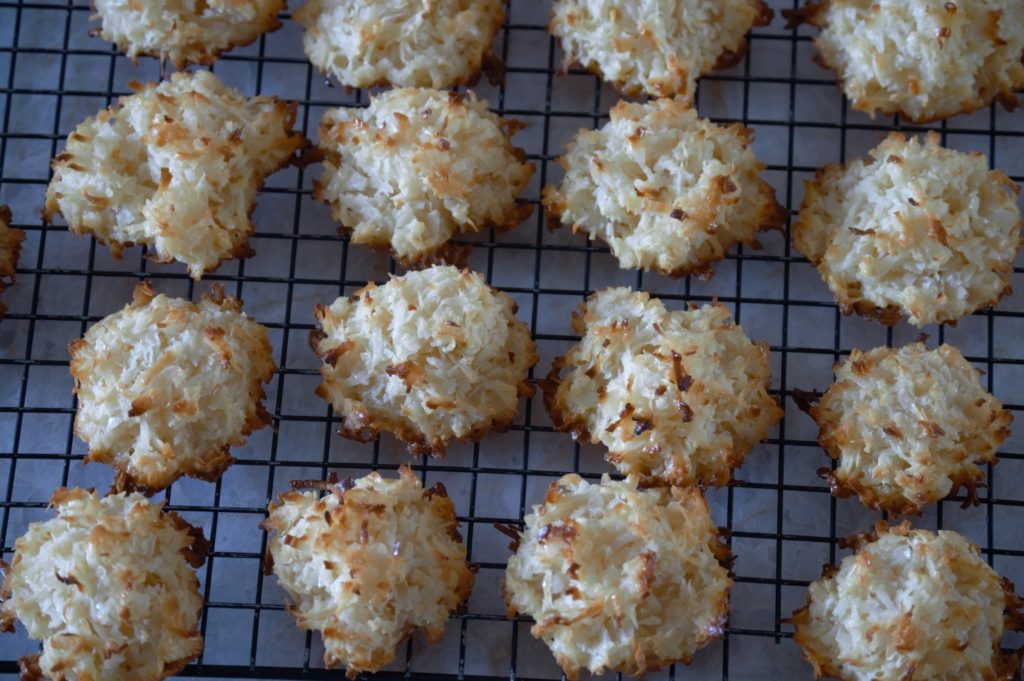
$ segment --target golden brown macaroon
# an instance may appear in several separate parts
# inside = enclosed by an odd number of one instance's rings
[[[1024,3],[1013,0],[810,0],[799,12],[784,12],[793,26],[808,22],[822,30],[814,39],[820,64],[837,72],[841,86],[854,108],[872,115],[898,113],[915,122],[925,123],[975,111],[998,99],[1011,109],[1019,103],[1015,91],[1024,87]]]
[[[659,299],[627,288],[611,288],[592,294],[573,316],[573,328],[582,338],[564,357],[556,359],[547,379],[542,384],[546,406],[557,429],[571,432],[573,437],[608,447],[607,459],[623,474],[640,476],[647,483],[726,485],[752,448],[765,438],[784,413],[769,392],[770,378],[767,344],[752,342],[723,306],[711,305],[679,311],[668,311]]]
[[[819,425],[819,443],[839,465],[835,470],[821,469],[837,497],[856,494],[865,505],[894,514],[919,514],[925,507],[966,487],[968,502],[976,502],[975,488],[983,483],[984,471],[978,466],[997,463],[996,450],[1009,434],[1012,414],[981,386],[977,371],[954,346],[944,345],[930,351],[920,342],[895,350],[884,346],[867,352],[853,351],[849,359],[837,369],[836,380],[820,399],[812,399],[806,410]]]
[[[233,461],[229,447],[243,445],[245,436],[271,422],[262,405],[264,383],[269,382],[276,370],[266,328],[243,314],[241,300],[225,296],[222,287],[214,287],[197,303],[156,293],[145,282],[136,287],[132,303],[89,328],[83,338],[71,344],[71,369],[79,402],[74,431],[90,446],[87,460],[107,463],[117,468],[116,490],[140,490],[150,495],[186,475],[209,481],[215,481]]]
[[[793,245],[816,266],[845,314],[858,313],[892,326],[906,314],[911,324],[951,323],[965,315],[990,307],[1012,291],[1010,279],[1021,242],[1021,216],[1016,201],[1020,188],[1001,171],[990,170],[985,156],[979,153],[964,153],[941,147],[939,135],[930,131],[923,141],[893,132],[864,159],[820,169],[813,180],[804,182],[805,193],[798,220],[793,224]]]
[[[176,69],[183,69],[189,64],[210,65],[225,51],[254,42],[259,36],[282,27],[276,15],[286,8],[283,0],[94,0],[95,11],[103,23],[95,34],[112,43],[134,60],[140,54],[152,56],[172,63]]]
[[[0,293],[15,283],[16,268],[25,234],[22,230],[11,228],[12,214],[9,207],[5,205],[0,205]],[[0,319],[2,319],[6,311],[4,304],[0,300]]]
[[[701,491],[695,487],[638,489],[635,480],[612,481],[606,475],[599,484],[590,484],[577,475],[566,475],[551,485],[542,504],[525,518],[526,528],[513,543],[515,553],[508,561],[504,589],[510,617],[519,612],[536,620],[530,632],[547,644],[568,678],[576,679],[581,668],[598,675],[608,670],[638,676],[679,661],[689,663],[695,652],[724,633],[731,585],[729,550],[718,534]]]
[[[962,681],[967,679],[1006,680],[1018,678],[1019,653],[1002,653],[1001,640],[1006,632],[1022,629],[1021,602],[1014,593],[1013,584],[999,576],[981,557],[976,546],[953,531],[912,530],[908,523],[890,528],[881,520],[874,531],[845,541],[856,553],[843,559],[838,566],[826,566],[820,579],[809,585],[806,605],[793,613],[794,639],[813,666],[815,678],[829,677],[849,681]]]
[[[773,17],[772,11],[763,0],[554,0],[549,30],[561,41],[567,65],[575,62],[612,83],[629,96],[647,95],[653,97],[681,95],[693,99],[698,77],[714,69],[727,68],[739,62],[747,48],[746,36],[752,27],[768,25]]]
[[[199,531],[173,512],[163,512],[163,504],[150,502],[140,494],[116,494],[101,498],[91,490],[60,488],[49,500],[58,517],[32,524],[15,543],[11,565],[4,564],[0,629],[13,632],[15,619],[24,625],[29,636],[42,642],[42,652],[21,659],[22,679],[156,681],[175,675],[203,650],[203,640],[198,626],[203,603],[195,570],[203,564],[210,545]]]
[[[269,516],[261,526],[268,531],[266,564],[293,601],[289,608],[301,629],[321,631],[325,643],[324,663],[328,668],[345,665],[348,678],[354,678],[361,672],[375,672],[395,659],[395,647],[420,628],[432,644],[440,640],[449,617],[470,595],[475,577],[466,560],[466,548],[459,533],[454,505],[441,484],[424,491],[417,476],[403,466],[397,479],[384,479],[376,472],[362,478],[335,484],[298,482],[297,487],[321,486],[325,494],[314,491],[291,491],[280,496],[270,505]]]
[[[713,264],[738,242],[758,248],[757,232],[782,228],[787,214],[776,201],[774,190],[760,175],[765,166],[752,153],[753,131],[738,124],[723,127],[703,118],[681,98],[666,98],[643,104],[621,101],[610,111],[610,121],[598,130],[581,130],[558,161],[567,172],[557,188],[551,184],[544,189],[542,202],[553,220],[608,243],[621,267],[653,270],[667,276],[710,275]]]
[[[351,297],[338,298],[330,307],[318,306],[315,311],[318,327],[311,336],[311,344],[322,361],[323,383],[316,390],[342,417],[341,435],[364,443],[376,439],[383,429],[409,444],[410,452],[442,457],[449,441],[480,440],[488,431],[508,429],[517,413],[520,398],[534,394],[527,372],[539,360],[528,327],[516,317],[516,304],[510,296],[488,286],[479,274],[449,266],[435,266],[394,278],[380,287],[370,283]]]
[[[123,248],[138,244],[150,247],[152,257],[159,262],[177,261],[185,264],[194,280],[217,267],[223,260],[251,255],[249,240],[254,229],[251,219],[257,193],[267,176],[291,162],[295,151],[307,144],[301,134],[292,130],[297,106],[272,97],[246,97],[226,86],[210,71],[176,73],[170,80],[136,87],[136,94],[121,98],[117,104],[84,121],[69,135],[65,149],[53,161],[54,176],[47,190],[44,218],[50,223],[59,212],[75,234],[91,234],[110,247],[116,258]]]

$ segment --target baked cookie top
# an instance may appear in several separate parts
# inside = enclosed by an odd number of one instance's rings
[[[837,369],[836,380],[822,396],[807,407],[820,428],[819,443],[839,465],[834,471],[823,470],[838,497],[857,494],[865,505],[894,514],[920,513],[924,506],[956,493],[960,487],[966,487],[969,501],[974,500],[975,488],[983,483],[984,471],[978,466],[996,462],[996,450],[1009,434],[1012,414],[980,384],[978,373],[955,346],[945,345],[929,350],[920,342],[894,350],[885,346],[866,352],[856,351]]]
[[[0,205],[0,293],[14,284],[17,264],[20,255],[22,243],[26,234],[21,230],[10,227],[12,216],[9,206]],[[0,300],[0,320],[6,312],[6,308]]]
[[[905,315],[917,326],[955,321],[961,317],[991,306],[1011,291],[1010,278],[1020,244],[1021,216],[1015,200],[1020,189],[1002,172],[989,169],[987,158],[979,153],[963,153],[942,147],[937,133],[929,133],[924,141],[893,132],[866,157],[845,165],[830,165],[818,171],[814,181],[806,181],[800,215],[793,227],[793,245],[815,265],[847,315],[854,311],[892,325]]]
[[[54,175],[47,190],[44,218],[50,222],[58,212],[76,234],[90,234],[109,245],[117,258],[124,247],[138,244],[150,247],[153,258],[161,262],[181,261],[196,280],[226,259],[252,254],[248,241],[253,231],[251,217],[257,192],[267,176],[290,162],[295,151],[306,144],[301,134],[293,131],[296,106],[272,97],[247,98],[225,85],[212,72],[176,73],[170,80],[136,87],[136,94],[120,98],[119,102],[79,125],[69,136],[65,148],[53,161]]]
[[[554,0],[549,30],[560,40],[567,64],[577,63],[612,83],[629,96],[647,95],[653,97],[681,95],[690,100],[694,96],[697,78],[712,70],[732,66],[740,60],[747,49],[746,36],[752,27],[768,25],[774,13],[762,0]]]
[[[773,188],[759,175],[765,167],[750,150],[754,132],[738,124],[719,126],[701,117],[681,99],[663,99],[644,104],[621,101],[610,111],[610,121],[598,130],[581,130],[559,160],[566,173],[560,185],[545,187],[542,201],[553,219],[608,243],[621,267],[656,271],[667,276],[709,275],[712,267],[737,242],[757,246],[756,235],[761,230],[782,229],[786,213],[776,201]]]
[[[283,494],[270,505],[269,516],[262,526],[269,531],[266,562],[292,600],[289,608],[301,629],[321,631],[324,639],[326,667],[346,666],[349,679],[361,672],[374,672],[395,659],[395,647],[420,628],[432,643],[441,639],[450,614],[467,599],[475,582],[458,529],[455,508],[441,484],[424,491],[416,475],[403,466],[397,479],[385,479],[375,472],[358,480],[323,486],[327,492],[294,491]]]
[[[409,444],[412,452],[443,456],[446,444],[453,440],[478,440],[489,431],[507,429],[516,415],[520,397],[533,394],[527,371],[539,360],[527,326],[516,317],[516,304],[508,295],[488,286],[479,274],[449,266],[437,266],[395,277],[381,287],[370,283],[350,297],[339,298],[329,307],[317,306],[315,314],[318,325],[310,340],[321,360],[323,382],[316,391],[342,416],[342,435],[364,442],[374,440],[383,429]]]
[[[843,90],[854,108],[873,115],[898,113],[915,122],[928,122],[978,110],[998,98],[1011,108],[1017,104],[1016,91],[1024,87],[1024,6],[1017,0],[810,0],[804,8],[788,15],[792,25],[807,22],[822,30],[814,40],[822,65],[837,72]]]
[[[10,566],[5,564],[0,628],[12,632],[15,618],[24,625],[30,638],[42,640],[42,652],[22,659],[23,679],[117,679],[125,681],[156,681],[176,674],[203,650],[203,640],[198,628],[203,603],[195,570],[204,562],[208,545],[201,532],[172,512],[162,512],[163,503],[152,503],[140,494],[115,494],[102,498],[91,490],[60,488],[49,501],[58,516],[44,522],[34,522],[16,542]]]
[[[660,300],[627,288],[611,288],[592,294],[573,316],[573,328],[582,340],[556,361],[547,379],[542,383],[546,405],[556,428],[609,448],[606,457],[623,475],[634,475],[656,482],[678,485],[725,485],[753,447],[765,438],[784,413],[769,392],[770,378],[767,344],[751,342],[724,306],[714,305],[669,312]]]
[[[285,0],[247,0],[243,2],[232,0],[95,0],[94,7],[102,23],[97,35],[111,42],[133,59],[140,55],[149,55],[171,63],[179,70],[190,64],[212,64],[220,54],[233,48],[251,43],[264,33],[278,29],[282,25],[276,15],[285,9]]]
[[[965,679],[1012,679],[1018,660],[1016,654],[1004,655],[1000,649],[1003,633],[1021,627],[1020,603],[1008,581],[1001,579],[979,555],[979,549],[954,531],[911,530],[908,523],[890,529],[881,521],[874,533],[854,539],[855,554],[844,558],[838,566],[826,566],[823,576],[808,587],[807,605],[793,613],[794,639],[814,668],[816,678],[824,676],[850,681],[959,681]]]
[[[533,206],[516,200],[535,171],[522,150],[512,146],[511,137],[521,126],[520,122],[503,119],[487,110],[487,103],[473,95],[427,89],[398,89],[373,97],[368,108],[332,108],[321,119],[319,148],[323,155],[324,173],[314,185],[314,197],[330,205],[334,216],[352,236],[352,241],[388,250],[407,267],[421,267],[438,261],[462,265],[467,249],[449,243],[459,234],[487,228],[508,229],[525,220]]]
[[[696,487],[638,489],[635,480],[611,481],[606,475],[599,484],[591,484],[576,475],[566,475],[551,485],[541,506],[535,506],[508,562],[504,591],[510,614],[529,614],[536,622],[530,632],[549,646],[568,678],[575,679],[582,668],[597,675],[609,670],[638,676],[678,661],[688,663],[696,651],[723,634],[731,585],[729,550],[719,537],[702,494]]]
[[[426,3],[403,0],[309,0],[292,15],[296,22],[305,28],[303,43],[308,58],[322,73],[336,77],[343,86],[366,88],[382,85],[450,88],[474,82],[486,62],[495,36],[505,19],[505,0],[432,0]]]
[[[233,461],[229,447],[244,444],[246,435],[271,421],[263,406],[263,383],[269,382],[276,370],[266,329],[241,312],[242,301],[224,295],[222,288],[216,286],[197,303],[156,293],[146,283],[137,286],[132,303],[89,328],[83,338],[71,344],[71,370],[79,403],[74,430],[89,446],[88,460],[111,464],[117,469],[116,488],[154,493],[185,475],[211,481],[216,480]]]

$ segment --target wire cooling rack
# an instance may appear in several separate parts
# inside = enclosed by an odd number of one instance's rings
[[[201,622],[207,648],[184,676],[231,678],[340,678],[322,669],[320,638],[299,632],[283,608],[283,593],[259,568],[266,540],[257,527],[269,499],[296,479],[392,470],[409,458],[388,436],[372,446],[349,442],[334,434],[339,421],[314,393],[318,364],[306,344],[314,303],[326,303],[394,270],[391,261],[339,236],[327,210],[310,199],[312,168],[287,170],[272,176],[256,211],[255,258],[227,263],[195,286],[178,265],[154,265],[133,249],[119,262],[92,241],[39,222],[49,163],[74,125],[128,92],[127,83],[159,78],[158,64],[147,57],[134,64],[101,40],[88,37],[90,9],[84,1],[0,0],[0,199],[14,208],[14,222],[28,233],[15,287],[4,294],[10,310],[0,327],[0,531],[5,559],[28,523],[46,517],[46,502],[57,485],[109,486],[107,467],[82,464],[83,446],[71,432],[74,410],[66,347],[91,324],[125,304],[135,283],[148,277],[158,290],[191,297],[214,281],[246,300],[246,311],[269,327],[280,368],[268,392],[274,427],[255,433],[219,483],[180,481],[165,495],[170,506],[203,528],[215,546],[199,576],[206,605]],[[868,528],[876,517],[853,500],[835,501],[814,471],[827,463],[809,419],[795,409],[793,389],[824,389],[832,379],[831,365],[852,349],[912,341],[918,330],[842,317],[815,271],[777,234],[765,236],[763,250],[738,249],[718,265],[712,280],[671,280],[619,269],[605,248],[563,231],[548,233],[538,200],[540,187],[561,177],[554,158],[578,128],[603,124],[617,94],[588,73],[558,74],[562,54],[546,31],[547,1],[513,0],[494,49],[508,64],[504,86],[475,88],[497,111],[530,124],[517,138],[538,168],[526,197],[538,207],[528,221],[506,234],[478,234],[470,265],[516,298],[541,350],[538,376],[573,342],[568,314],[590,291],[618,283],[642,287],[674,306],[717,299],[732,308],[750,336],[771,343],[774,389],[785,402],[786,418],[767,442],[752,452],[733,487],[708,492],[716,520],[727,529],[738,561],[727,636],[699,653],[691,667],[677,666],[650,676],[713,679],[811,678],[782,619],[802,602],[806,585],[842,553],[836,538]],[[518,523],[552,480],[569,470],[595,477],[608,470],[596,448],[575,446],[567,435],[553,432],[538,399],[527,402],[509,433],[489,435],[480,445],[453,447],[444,460],[413,462],[427,484],[442,480],[455,500],[472,560],[481,570],[466,612],[453,616],[443,642],[431,647],[414,638],[382,676],[559,678],[548,650],[529,635],[529,621],[507,619],[499,590],[508,544],[492,523]],[[756,152],[768,165],[766,176],[791,212],[800,205],[802,181],[819,166],[860,155],[900,121],[868,118],[849,110],[830,75],[813,64],[810,36],[787,29],[779,15],[770,26],[754,31],[748,56],[734,68],[703,78],[697,103],[702,114],[721,121],[741,121],[757,130]],[[305,61],[297,27],[284,16],[285,28],[222,57],[213,70],[247,94],[267,93],[300,101],[299,125],[313,139],[321,113],[332,106],[365,104],[368,95],[329,86]],[[1017,516],[1024,501],[1024,426],[1018,425],[989,476],[979,506],[961,511],[957,499],[940,503],[914,524],[955,529],[973,539],[1000,573],[1019,582],[1024,575],[1024,539]],[[992,311],[965,319],[955,328],[928,329],[932,342],[954,342],[982,370],[989,389],[1017,413],[1024,379],[1024,294],[1017,294]],[[990,109],[937,126],[948,146],[979,150],[1018,181],[1024,173],[1024,115]],[[14,676],[17,658],[36,649],[20,630],[0,640],[0,675]],[[775,10],[795,7],[795,0],[778,0]],[[1017,289],[1024,289],[1020,266],[1013,274]]]

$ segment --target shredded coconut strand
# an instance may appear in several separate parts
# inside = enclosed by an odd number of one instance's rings
[[[638,489],[634,481],[612,481],[605,475],[600,484],[590,484],[576,475],[567,475],[551,485],[544,502],[525,518],[526,526],[515,554],[509,558],[505,581],[505,595],[511,616],[518,612],[532,617],[536,622],[530,632],[547,644],[568,677],[575,680],[580,669],[587,669],[597,676],[607,670],[638,676],[678,661],[688,663],[696,651],[723,633],[732,581],[728,573],[729,551],[719,538],[703,495],[696,487]]]
[[[953,321],[991,305],[1010,292],[1010,275],[1020,244],[1021,219],[1016,199],[1019,189],[1003,172],[989,169],[986,157],[979,153],[968,154],[940,147],[938,134],[929,133],[924,143],[893,132],[865,158],[845,166],[831,165],[820,170],[813,181],[805,181],[805,195],[798,220],[793,227],[793,245],[816,265],[846,314],[855,311],[893,325],[905,314],[916,326]]]
[[[361,672],[375,672],[395,659],[394,649],[416,629],[423,629],[431,644],[441,640],[449,614],[469,597],[474,581],[458,529],[454,506],[440,485],[424,492],[415,474],[403,466],[398,479],[384,479],[377,473],[332,487],[325,495],[295,491],[281,495],[270,507],[264,526],[269,532],[267,560],[294,604],[289,608],[301,629],[321,631],[324,639],[326,667],[345,665],[349,679]]]

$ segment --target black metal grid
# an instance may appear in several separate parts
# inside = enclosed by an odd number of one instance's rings
[[[5,558],[27,523],[45,516],[46,499],[57,484],[107,485],[110,471],[81,465],[83,446],[74,437],[66,345],[94,322],[123,305],[136,281],[149,277],[158,289],[186,296],[216,281],[246,300],[246,310],[270,328],[279,366],[267,403],[275,425],[254,435],[220,483],[179,482],[166,495],[171,507],[203,527],[215,546],[200,576],[207,604],[202,621],[207,649],[185,676],[235,678],[338,678],[320,668],[317,637],[298,633],[283,611],[281,592],[258,569],[266,540],[256,528],[268,500],[292,479],[396,468],[408,458],[392,440],[363,447],[336,437],[337,418],[311,393],[318,372],[305,343],[313,302],[327,302],[393,270],[392,263],[336,235],[328,215],[310,199],[310,169],[287,170],[271,178],[256,214],[255,259],[226,264],[195,287],[179,266],[151,265],[134,250],[120,263],[90,240],[77,240],[61,226],[43,226],[38,218],[48,174],[46,162],[76,123],[126,92],[129,79],[150,80],[159,75],[153,59],[134,65],[101,40],[86,38],[90,7],[80,0],[16,2],[0,0],[0,200],[13,205],[15,224],[29,232],[15,287],[4,295],[11,311],[0,327],[0,480],[6,477],[0,509],[0,532]],[[508,64],[505,86],[477,88],[495,110],[531,124],[518,140],[539,167],[527,197],[538,207],[533,216],[509,234],[479,234],[470,264],[517,299],[542,352],[538,375],[573,341],[567,314],[588,292],[616,282],[642,287],[674,304],[718,300],[730,306],[751,336],[771,342],[775,388],[785,401],[786,418],[770,439],[752,454],[734,486],[708,494],[718,521],[730,530],[737,563],[732,615],[726,638],[698,654],[693,666],[663,671],[670,678],[811,678],[781,620],[797,605],[821,564],[842,555],[836,537],[868,527],[874,518],[853,500],[836,502],[813,473],[826,459],[815,443],[811,423],[794,408],[793,389],[823,388],[831,381],[830,365],[853,348],[908,342],[918,331],[842,317],[809,264],[789,249],[788,236],[767,237],[765,251],[737,250],[718,266],[714,280],[677,281],[617,269],[606,249],[563,232],[548,233],[538,200],[540,185],[558,179],[554,158],[576,128],[601,125],[616,94],[590,74],[555,74],[562,56],[546,31],[546,1],[511,0],[509,18],[494,47]],[[497,589],[507,550],[493,523],[518,523],[554,477],[570,470],[596,477],[606,470],[597,448],[580,448],[553,430],[537,399],[527,404],[509,434],[489,436],[481,445],[454,448],[445,460],[413,463],[428,482],[441,478],[452,492],[480,578],[466,613],[454,616],[444,641],[432,650],[412,641],[387,674],[426,677],[558,677],[548,652],[528,635],[528,621],[506,619]],[[778,15],[772,25],[753,33],[749,55],[735,68],[703,78],[698,103],[702,114],[755,127],[767,176],[792,212],[800,203],[800,181],[822,164],[861,154],[900,121],[869,119],[849,111],[830,76],[811,64],[809,36],[785,29]],[[285,17],[286,28],[221,58],[214,70],[249,94],[260,92],[299,100],[301,129],[314,138],[318,116],[329,106],[366,103],[366,93],[327,88],[300,51],[297,28]],[[1013,435],[973,511],[943,501],[916,524],[957,529],[972,538],[1001,573],[1014,579],[1024,576],[1024,543],[1013,517],[1024,502],[1024,437]],[[932,341],[956,343],[986,373],[988,388],[1018,413],[1024,368],[1024,304],[1018,296],[953,328],[931,329]],[[1024,116],[991,109],[937,126],[948,145],[981,150],[1019,182],[1024,171]],[[0,641],[0,674],[11,674],[32,645],[20,634]],[[776,9],[793,8],[796,0],[777,0]]]

